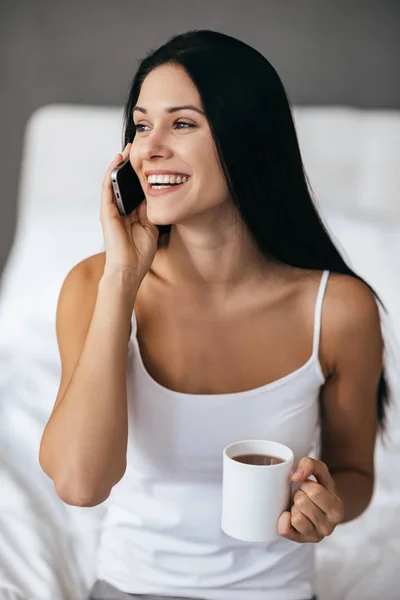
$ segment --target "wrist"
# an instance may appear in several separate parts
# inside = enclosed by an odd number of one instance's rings
[[[112,267],[112,268],[106,266],[99,282],[99,289],[110,289],[115,290],[133,299],[136,295],[141,283],[138,279],[137,275],[132,270]]]

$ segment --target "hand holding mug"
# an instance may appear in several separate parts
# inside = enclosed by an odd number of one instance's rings
[[[335,484],[326,464],[310,457],[303,457],[299,462],[296,469],[291,478],[293,482],[303,482],[300,487],[293,492],[291,509],[282,513],[278,522],[278,533],[286,538],[299,543],[316,543],[332,533],[337,525],[343,521],[344,515],[343,501],[335,494]],[[317,482],[307,479],[312,475],[316,478]]]

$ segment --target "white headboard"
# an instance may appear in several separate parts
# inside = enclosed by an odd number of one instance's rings
[[[352,212],[361,217],[373,218],[378,217],[400,219],[400,111],[364,110],[335,107],[314,108],[310,107],[297,107],[293,111],[304,163],[313,189],[322,208]]]

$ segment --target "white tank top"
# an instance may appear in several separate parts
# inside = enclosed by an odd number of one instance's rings
[[[230,538],[221,529],[222,450],[227,444],[244,439],[265,439],[287,444],[295,453],[295,463],[303,456],[319,457],[319,390],[325,380],[318,357],[322,303],[329,272],[324,270],[316,300],[312,355],[303,366],[278,380],[248,391],[222,394],[191,394],[172,391],[157,383],[146,370],[142,361],[136,334],[136,316],[132,313],[132,327],[127,360],[127,388],[129,429],[126,474],[111,492],[102,529],[97,568],[97,578],[107,582],[124,592],[131,593],[198,598],[209,600],[304,600],[314,594],[314,544],[299,544],[283,538],[267,543],[249,543]]]

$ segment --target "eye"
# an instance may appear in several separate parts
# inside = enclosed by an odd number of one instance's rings
[[[177,129],[181,129],[192,128],[196,127],[195,125],[185,122],[179,121],[177,121],[173,124],[176,125],[183,125],[187,127],[180,127]],[[137,132],[142,132],[145,130],[141,128],[144,128],[149,127],[143,124],[134,124],[134,128],[135,128]]]
[[[195,125],[185,122],[183,122],[179,121],[174,124],[176,125],[186,125],[188,127],[195,127]]]

